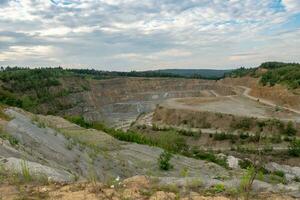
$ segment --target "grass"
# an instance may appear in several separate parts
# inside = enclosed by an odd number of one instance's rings
[[[108,127],[104,124],[99,122],[93,122],[93,123],[85,121],[83,117],[75,117],[64,117],[72,123],[76,123],[84,128],[90,128],[86,130],[60,130],[66,137],[71,137],[76,141],[87,146],[95,148],[101,148],[101,146],[107,146],[107,136],[99,133],[93,130],[94,129],[102,131],[112,136],[118,140],[159,147],[171,153],[184,155],[185,156],[208,161],[213,162],[224,167],[228,167],[227,160],[219,158],[212,152],[206,152],[201,150],[191,149],[188,146],[184,137],[177,131],[171,128],[166,129],[160,133],[159,137],[148,135],[144,135],[138,132],[131,130],[125,131]],[[155,130],[161,130],[161,128],[157,126],[153,126]],[[86,135],[89,134],[90,136]]]
[[[285,177],[285,173],[283,171],[277,170],[272,173],[275,175],[281,177]]]
[[[213,193],[221,193],[225,191],[225,186],[222,184],[216,184],[212,189]]]
[[[213,135],[213,139],[216,140],[221,141],[226,140],[230,140],[234,143],[238,140],[238,136],[233,134],[222,132],[220,133],[216,133]]]
[[[0,106],[0,119],[1,119],[8,121],[12,119],[4,112],[4,110],[6,106],[2,105],[1,103]]]
[[[193,153],[192,157],[195,158],[208,161],[213,162],[217,164],[226,168],[228,168],[228,164],[226,159],[224,158],[220,158],[216,156],[213,152],[209,152],[205,151],[195,148],[192,149],[192,155]]]
[[[1,127],[0,128],[0,138],[4,140],[8,140],[11,145],[13,146],[17,146],[19,143],[18,139],[7,133],[3,131]]]
[[[20,164],[21,164],[21,168],[22,176],[25,182],[29,182],[32,181],[32,177],[29,170],[28,163],[24,160],[22,160]]]
[[[300,157],[300,140],[298,139],[296,139],[292,141],[291,142],[289,146],[288,154],[291,156],[296,157]]]

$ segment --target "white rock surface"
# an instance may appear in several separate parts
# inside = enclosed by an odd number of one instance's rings
[[[62,182],[69,182],[73,181],[73,175],[68,172],[61,170],[55,169],[38,163],[27,161],[25,161],[21,159],[10,157],[12,158],[5,158],[0,160],[0,163],[5,169],[15,173],[22,174],[23,169],[28,169],[29,173],[32,177],[37,177],[46,176],[49,181]]]

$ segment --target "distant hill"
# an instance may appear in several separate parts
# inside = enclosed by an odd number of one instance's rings
[[[160,74],[171,74],[183,77],[199,77],[211,79],[218,79],[224,77],[225,73],[229,73],[233,70],[223,70],[205,69],[164,69],[162,70],[154,70],[151,72],[156,72]]]

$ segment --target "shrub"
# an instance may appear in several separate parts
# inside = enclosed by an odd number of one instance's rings
[[[165,171],[172,169],[173,167],[172,163],[171,165],[170,162],[171,157],[172,159],[172,154],[166,151],[165,151],[161,153],[158,159],[159,167],[162,170],[167,170]]]
[[[291,121],[289,122],[288,123],[284,131],[284,135],[285,134],[289,136],[292,136],[296,135],[297,131],[294,127],[293,123]]]
[[[92,128],[92,123],[90,123],[86,121],[85,120],[83,117],[84,116],[65,116],[65,120],[66,118],[67,120],[80,126],[86,128]]]
[[[285,177],[285,173],[283,171],[277,170],[278,171],[274,171],[273,174],[278,176],[281,177]]]
[[[1,129],[0,131],[0,138],[5,139],[3,140],[8,140],[11,145],[14,146],[18,145],[19,143],[18,139],[17,139],[11,135],[2,131]]]
[[[225,191],[225,186],[222,184],[216,184],[213,188],[213,192],[216,193],[221,193]]]
[[[196,138],[196,139],[200,137],[202,133],[201,134],[201,130],[197,131],[188,130],[184,129],[181,129],[177,131],[179,134],[186,136],[188,136]]]
[[[251,127],[252,122],[251,119],[247,118],[245,118],[237,122],[235,121],[232,122],[230,126],[234,129],[236,129],[249,130]]]
[[[272,136],[270,139],[272,143],[281,143],[282,141],[281,136],[279,135],[274,135],[276,136]]]
[[[231,140],[233,142],[237,140],[238,138],[236,135],[232,134],[227,134],[223,132],[221,133],[215,133],[213,137],[215,141],[216,140],[220,140],[218,141],[227,140]]]
[[[255,169],[252,165],[252,167],[248,167],[245,173],[244,174],[241,178],[240,185],[240,189],[243,195],[244,195],[244,199],[249,199],[249,195],[252,188],[253,180],[253,176],[255,176]]]
[[[244,159],[246,160],[239,160],[238,165],[239,163],[239,165],[242,169],[246,169],[253,166],[252,162],[250,160]]]
[[[300,140],[296,139],[292,141],[289,146],[289,150],[288,151],[289,155],[296,157],[299,157],[300,155]]]
[[[240,139],[244,140],[249,138],[249,134],[247,133],[240,133],[240,136],[239,134]]]
[[[227,159],[225,158],[221,158],[217,157],[214,153],[210,152],[206,152],[202,150],[197,149],[193,148],[195,149],[192,149],[192,157],[203,160],[205,160],[216,163],[217,164],[226,168],[228,168],[228,166]]]

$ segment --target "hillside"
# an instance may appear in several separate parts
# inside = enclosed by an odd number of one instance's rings
[[[296,89],[289,88],[284,81],[273,86],[260,83],[264,74],[287,67],[298,67],[289,64],[273,68],[265,64],[257,68],[240,76],[234,75],[218,80],[197,79],[173,75],[167,76],[154,73],[159,77],[138,77],[134,72],[120,73],[81,69],[67,69],[58,68],[30,69],[10,68],[0,72],[0,193],[12,194],[12,199],[21,196],[33,194],[48,199],[54,198],[71,199],[75,196],[87,195],[91,198],[121,199],[122,195],[139,199],[159,199],[158,194],[163,199],[203,199],[217,198],[230,199],[243,198],[264,199],[268,196],[288,199],[299,198],[300,120],[299,96]],[[147,182],[146,187],[136,188],[124,183],[132,178],[137,181]],[[44,192],[39,192],[42,185]],[[77,187],[78,193],[73,192]]]
[[[211,198],[229,199],[238,197],[242,195],[243,177],[247,170],[234,166],[225,155],[219,155],[227,158],[231,168],[221,166],[205,159],[204,154],[197,158],[191,158],[177,154],[171,157],[170,163],[173,167],[168,170],[161,170],[159,162],[163,149],[155,147],[120,141],[101,131],[94,129],[86,129],[71,123],[60,117],[38,115],[32,114],[16,108],[5,108],[2,112],[1,122],[0,171],[0,185],[1,197],[8,199],[32,197],[46,199],[71,199],[84,196],[91,198],[109,199],[113,197],[120,200],[125,194],[128,198],[147,199],[184,199],[189,197],[211,199],[203,196],[224,196]],[[291,198],[298,195],[298,184],[291,179],[285,179],[285,185],[280,186],[282,179],[274,171],[265,175],[266,179],[254,182],[253,187],[254,194],[256,199],[263,199],[267,193],[260,193],[260,191],[277,193],[278,187],[285,192],[285,198]],[[294,177],[297,172],[296,168],[289,172],[289,176]],[[284,194],[276,194],[271,197],[280,197]],[[141,175],[138,177],[129,178],[136,175]],[[275,177],[272,181],[268,177]],[[125,135],[131,133],[120,133]]]
[[[265,62],[267,63],[262,63],[259,67],[255,68],[241,68],[233,71],[227,74],[228,77],[236,77],[251,76],[253,77],[260,78],[260,83],[263,85],[273,86],[276,84],[280,84],[284,85],[290,89],[296,89],[300,87],[300,64],[296,63],[292,63],[272,62]]]
[[[219,79],[224,77],[225,75],[226,74],[231,72],[233,70],[223,70],[205,69],[166,69],[162,70],[155,70],[151,72],[157,72],[163,74],[171,74],[186,77],[198,78],[213,79]]]

